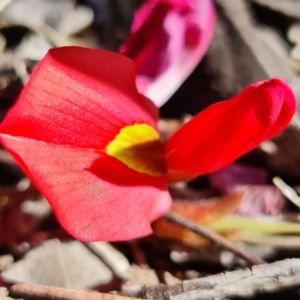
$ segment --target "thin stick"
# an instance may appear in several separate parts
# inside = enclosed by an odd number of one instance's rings
[[[0,13],[10,4],[13,0],[1,0],[0,3]]]
[[[297,206],[300,207],[300,198],[294,189],[288,185],[279,177],[274,177],[273,180],[273,182],[276,186],[282,193],[285,197]]]
[[[163,216],[167,219],[167,220],[171,222],[179,225],[195,233],[205,237],[210,240],[217,244],[223,248],[228,250],[249,263],[251,265],[262,264],[266,263],[264,261],[258,258],[254,257],[246,252],[238,248],[231,242],[227,239],[218,234],[214,231],[208,228],[201,225],[195,223],[173,212],[169,212]]]
[[[25,284],[18,284],[12,285],[9,289],[9,296],[15,298],[19,299],[21,298],[27,300],[49,300],[47,299],[56,300],[131,300],[136,299],[113,294],[107,294],[96,292],[85,291],[79,290],[74,290],[56,287],[48,286],[33,284]]]

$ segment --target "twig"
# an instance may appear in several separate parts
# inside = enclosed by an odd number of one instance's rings
[[[281,191],[284,196],[297,206],[300,207],[300,198],[294,189],[285,183],[282,179],[278,177],[274,177],[273,180],[273,182],[276,186]]]
[[[258,258],[254,257],[242,250],[238,248],[231,242],[214,231],[208,228],[198,224],[196,224],[189,220],[173,212],[169,212],[163,216],[169,221],[177,224],[195,233],[203,236],[217,244],[223,248],[233,253],[246,261],[251,265],[259,264],[263,264],[265,262]]]
[[[286,290],[289,288],[295,288],[300,286],[300,263],[299,259],[290,259],[270,264],[255,266],[250,269],[228,272],[224,273],[222,277],[220,275],[199,279],[198,285],[206,286],[205,291],[201,289],[195,290],[195,288],[187,292],[168,298],[171,300],[195,300],[193,299],[209,300],[213,299],[218,300],[222,300],[234,298],[251,298],[256,295]],[[216,284],[217,277],[218,279]]]
[[[55,287],[33,284],[29,284],[23,283],[25,284],[15,284],[9,288],[9,296],[15,298],[21,299],[40,300],[45,300],[49,299],[54,300],[133,300],[133,298],[123,296],[114,294],[107,294],[96,292],[85,291],[79,290],[74,290],[63,288]]]
[[[256,295],[261,294],[280,292],[289,289],[300,287],[300,259],[288,259],[281,261],[252,267],[248,269],[227,272],[201,278],[189,280],[170,286],[162,284],[155,286],[147,286],[132,288],[139,293],[132,293],[131,296],[140,297],[147,299],[164,300],[193,300],[197,299],[206,300],[222,300],[236,298],[251,298]]]

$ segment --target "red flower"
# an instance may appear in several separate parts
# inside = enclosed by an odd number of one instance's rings
[[[147,0],[136,13],[132,26],[130,35],[119,51],[134,60],[137,66],[137,86],[139,91],[151,99],[156,105],[160,106],[167,101],[196,67],[208,48],[214,31],[216,15],[212,0]]]
[[[295,98],[289,87],[278,79],[253,84],[231,100],[221,102],[210,107],[185,125],[166,142],[165,147],[160,143],[157,125],[158,111],[149,100],[137,92],[135,85],[135,66],[127,57],[102,50],[95,50],[76,47],[66,47],[51,50],[36,68],[17,102],[1,125],[0,134],[2,143],[13,156],[50,202],[61,224],[76,238],[87,241],[98,240],[125,240],[151,233],[150,222],[163,215],[170,208],[171,199],[167,190],[167,180],[182,180],[222,168],[263,141],[280,132],[289,122],[295,111]]]

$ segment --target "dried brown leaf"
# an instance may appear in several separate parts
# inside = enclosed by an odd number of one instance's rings
[[[2,277],[5,281],[12,282],[22,282],[42,284],[52,286],[65,287],[77,289],[84,289],[109,283],[112,279],[113,275],[111,271],[93,254],[81,243],[77,241],[67,242],[63,243],[56,239],[54,239],[43,243],[42,245],[29,251],[25,256],[2,273]]]
[[[171,211],[179,214],[198,224],[207,224],[235,211],[241,202],[244,195],[243,193],[237,193],[219,198],[215,198],[208,201],[174,201]],[[152,223],[153,230],[155,235],[161,238],[168,239],[172,239],[183,243],[192,247],[199,247],[211,243],[206,239],[176,224],[170,223],[163,218],[162,218]],[[220,232],[222,235],[233,238],[239,230],[232,229]]]

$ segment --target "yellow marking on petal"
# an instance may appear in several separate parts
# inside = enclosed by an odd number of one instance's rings
[[[160,141],[158,132],[151,126],[146,124],[136,124],[123,127],[111,142],[106,146],[106,153],[122,162],[131,169],[141,173],[145,173],[149,175],[158,177],[165,175],[167,168],[165,157],[164,148]]]

